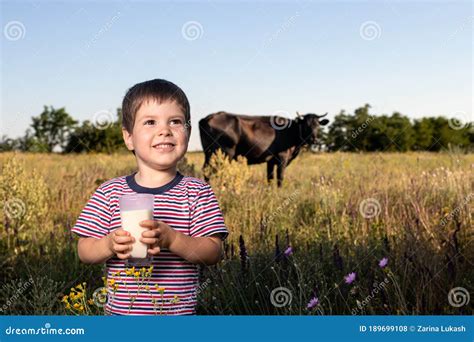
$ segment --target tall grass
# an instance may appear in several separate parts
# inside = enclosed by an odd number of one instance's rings
[[[472,292],[474,279],[474,262],[472,206],[474,172],[474,156],[461,154],[397,153],[371,154],[306,154],[298,158],[288,167],[283,187],[265,184],[265,165],[247,166],[244,160],[230,162],[220,155],[213,160],[214,175],[210,182],[219,200],[230,234],[225,247],[225,258],[218,266],[201,268],[198,312],[206,314],[473,314],[474,308],[472,302],[457,308],[448,302],[448,292],[458,286]],[[49,155],[5,153],[1,155],[0,198],[5,205],[1,215],[1,241],[3,290],[0,301],[4,314],[66,314],[59,300],[74,284],[86,281],[91,290],[101,285],[102,267],[82,265],[77,258],[75,242],[69,231],[84,205],[96,187],[106,179],[131,173],[136,165],[131,155]],[[188,153],[180,168],[186,174],[202,178],[203,153]],[[351,272],[358,274],[353,284],[346,284],[343,277]],[[387,268],[378,267],[378,261],[385,256],[389,261]],[[307,309],[307,303],[316,296],[320,304]],[[293,253],[284,253],[290,245]],[[26,288],[19,285],[30,280]]]

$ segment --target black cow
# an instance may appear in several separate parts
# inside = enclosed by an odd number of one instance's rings
[[[307,114],[303,116],[299,115],[294,120],[278,116],[253,116],[232,114],[225,112],[218,112],[209,115],[199,121],[200,136],[205,156],[204,168],[207,166],[213,153],[220,149],[233,160],[240,155],[246,157],[249,165],[267,162],[267,179],[269,183],[274,177],[274,167],[277,166],[278,187],[282,185],[285,168],[298,154],[302,146],[316,143],[319,126],[329,123],[327,119],[319,120],[326,115]]]

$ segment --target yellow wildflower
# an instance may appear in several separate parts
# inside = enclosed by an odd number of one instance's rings
[[[172,298],[171,303],[178,303],[180,300],[178,296],[178,295],[175,294],[173,300]]]

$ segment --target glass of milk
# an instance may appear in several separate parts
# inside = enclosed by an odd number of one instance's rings
[[[127,261],[127,265],[135,266],[146,265],[150,263],[151,259],[147,254],[148,246],[140,241],[143,232],[149,229],[140,226],[139,223],[144,220],[153,220],[154,196],[151,194],[127,194],[119,197],[119,202],[122,228],[130,233],[135,239],[135,241],[132,246],[131,256]]]

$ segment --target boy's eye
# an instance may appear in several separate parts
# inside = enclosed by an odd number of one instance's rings
[[[150,125],[149,124],[153,125],[155,122],[155,120],[149,119],[151,120],[147,120],[143,123],[146,125]]]
[[[173,125],[178,125],[182,124],[182,120],[180,119],[174,119],[169,122]]]

